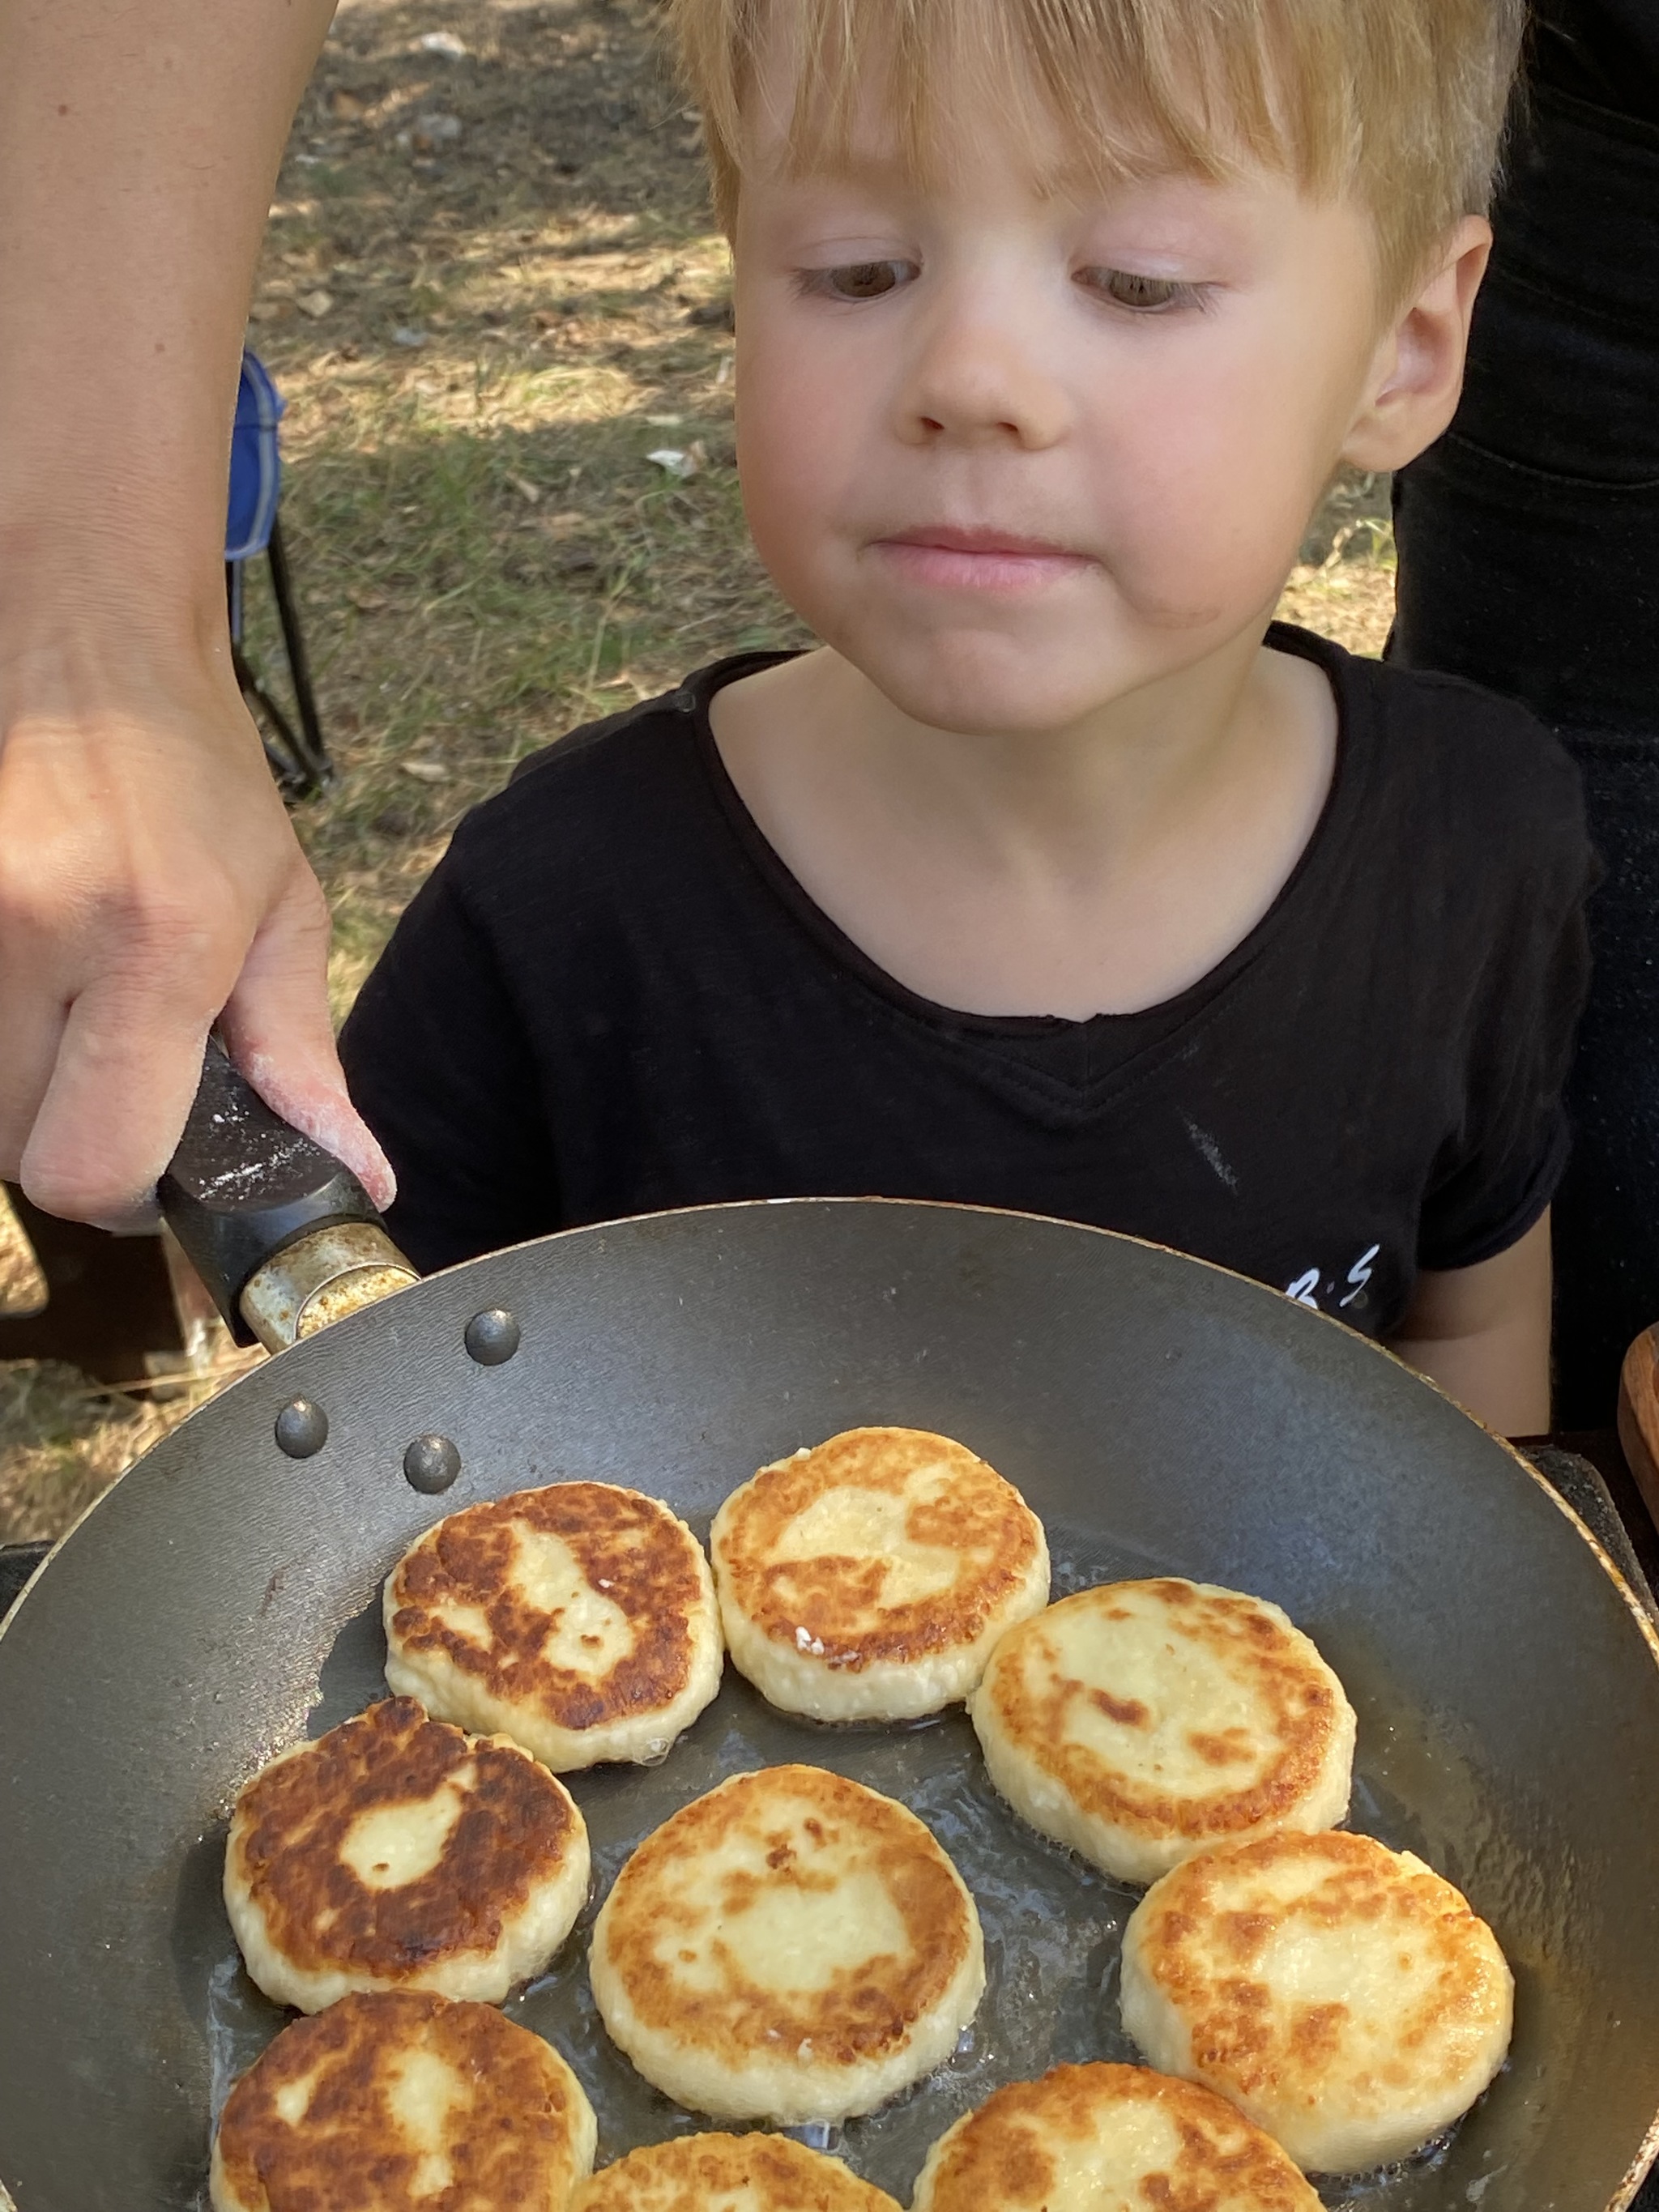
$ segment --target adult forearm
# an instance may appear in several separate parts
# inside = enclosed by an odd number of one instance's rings
[[[0,0],[0,614],[11,653],[27,650],[35,617],[55,631],[84,611],[106,639],[129,629],[167,648],[199,649],[201,625],[217,623],[227,458],[236,367],[258,247],[287,130],[333,9],[329,0]]]
[[[268,773],[231,665],[222,578],[228,447],[239,353],[258,247],[287,128],[332,9],[322,0],[0,0],[0,1170],[49,1208],[92,1219],[128,1218],[172,1153],[196,1085],[208,1025],[219,1020],[236,1059],[273,1105],[355,1165],[383,1201],[392,1188],[383,1159],[347,1102],[331,1035],[325,985],[329,918]]]

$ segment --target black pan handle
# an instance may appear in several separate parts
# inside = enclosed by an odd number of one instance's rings
[[[199,1087],[178,1148],[157,1189],[161,1212],[240,1343],[264,1342],[275,1351],[348,1309],[416,1279],[391,1241],[378,1212],[357,1177],[334,1156],[284,1121],[242,1078],[216,1036],[209,1039]]]

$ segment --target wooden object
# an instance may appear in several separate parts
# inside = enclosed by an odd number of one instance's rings
[[[1644,1329],[1630,1346],[1622,1365],[1618,1407],[1618,1431],[1624,1455],[1651,1518],[1659,1524],[1659,1324]]]
[[[175,1245],[159,1233],[120,1237],[43,1213],[14,1186],[6,1186],[8,1196],[46,1279],[47,1300],[34,1312],[0,1314],[0,1360],[49,1359],[66,1361],[102,1382],[125,1385],[188,1370],[202,1353],[211,1304]]]

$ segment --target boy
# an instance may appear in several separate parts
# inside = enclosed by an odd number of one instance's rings
[[[671,1206],[769,1195],[878,1194],[999,1204],[1129,1230],[1246,1271],[1388,1340],[1494,1425],[1517,1433],[1547,1426],[1548,1204],[1566,1149],[1559,1094],[1585,976],[1581,908],[1589,866],[1573,771],[1526,714],[1456,682],[1380,668],[1268,620],[1312,508],[1337,465],[1400,466],[1449,421],[1489,232],[1482,215],[1519,29],[1512,0],[678,0],[679,27],[735,258],[739,465],[752,532],[779,587],[824,643],[805,656],[741,655],[541,755],[464,824],[365,989],[343,1043],[356,1094],[402,1179],[393,1228],[422,1267],[562,1226]]]

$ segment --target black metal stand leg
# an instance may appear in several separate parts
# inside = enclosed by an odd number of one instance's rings
[[[286,799],[295,799],[314,794],[319,785],[305,764],[301,742],[284,714],[236,644],[232,645],[233,665],[243,698],[257,712],[254,716],[270,769]]]
[[[283,636],[304,744],[300,757],[318,788],[332,777],[332,764],[323,738],[306,652],[295,605],[279,514],[272,520],[268,554],[273,590]]]
[[[285,798],[294,799],[318,794],[332,777],[332,764],[324,744],[277,519],[274,518],[269,547],[272,588],[292,680],[300,726],[298,731],[241,649],[245,562],[226,563],[227,601],[234,671],[241,693],[253,712],[268,763]]]

